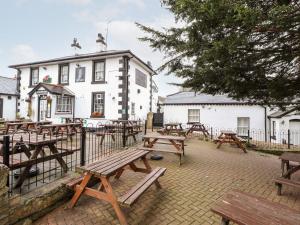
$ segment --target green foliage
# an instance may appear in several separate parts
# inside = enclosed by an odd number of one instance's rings
[[[165,54],[167,62],[160,67],[160,71],[167,69],[168,73],[173,73],[180,77],[185,78],[184,87],[190,87],[197,91],[213,94],[226,94],[237,99],[246,99],[254,102],[268,104],[275,103],[279,105],[287,102],[294,101],[300,96],[300,78],[299,74],[300,64],[300,1],[286,0],[175,0],[162,0],[162,5],[170,10],[175,15],[176,21],[185,25],[171,28],[165,28],[161,32],[140,24],[136,24],[149,34],[140,40],[148,42],[153,49],[161,51]]]

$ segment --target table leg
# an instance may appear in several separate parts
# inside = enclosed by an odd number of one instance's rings
[[[283,175],[284,178],[290,179],[292,174],[298,171],[299,169],[300,171],[300,166],[296,166],[294,167],[293,167],[286,171]]]
[[[57,161],[58,161],[62,168],[63,168],[64,172],[67,172],[68,168],[65,162],[62,157],[63,156],[58,156],[58,155],[55,157]],[[58,150],[57,149],[54,144],[49,144],[48,146],[50,150],[53,154],[59,154]]]
[[[229,220],[225,218],[222,218],[221,223],[221,225],[229,225]]]
[[[76,191],[71,200],[68,207],[71,208],[73,208],[76,204],[86,187],[92,176],[92,174],[88,173],[86,173],[80,185],[79,184],[79,188],[76,188]]]

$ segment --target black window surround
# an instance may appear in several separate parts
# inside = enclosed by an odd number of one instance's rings
[[[37,85],[39,82],[39,67],[34,67],[30,68],[30,76],[29,87],[33,87]],[[33,73],[34,71],[38,71],[37,74],[38,74],[37,77],[37,83],[33,84]]]
[[[106,83],[105,80],[106,64],[105,60],[97,60],[93,61],[93,65],[92,78],[92,82],[90,83],[94,84],[97,84]],[[98,82],[95,78],[96,72],[96,68],[95,68],[97,63],[104,63],[104,71],[103,80],[99,81],[98,79]]]
[[[92,92],[91,107],[91,118],[105,118],[105,92]],[[102,94],[103,96],[103,112],[97,112],[101,114],[99,115],[95,114],[98,113],[94,111],[95,105],[95,96],[98,94]]]
[[[58,83],[62,85],[68,85],[69,83],[69,79],[70,69],[69,64],[59,64],[59,68],[58,79]],[[61,75],[62,71],[63,66],[64,67],[67,66],[68,68],[68,77],[67,82],[61,82],[61,81],[62,76],[61,78],[62,73]]]

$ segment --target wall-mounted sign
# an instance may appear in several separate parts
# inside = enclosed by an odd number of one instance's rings
[[[48,91],[44,90],[37,90],[36,93],[38,95],[47,95],[48,93]]]

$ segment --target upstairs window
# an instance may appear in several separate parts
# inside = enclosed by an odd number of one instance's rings
[[[94,62],[94,66],[93,71],[94,69],[93,76],[93,82],[97,83],[98,82],[104,82],[105,80],[105,62],[103,61],[96,61]]]
[[[39,68],[31,68],[30,82],[30,86],[34,86],[38,84],[39,82]]]
[[[132,102],[131,105],[131,115],[135,115],[135,103]]]
[[[191,123],[196,122],[200,122],[200,109],[188,109],[188,122],[193,122]]]
[[[237,134],[240,136],[247,136],[248,134],[248,130],[250,130],[250,118],[248,117],[238,117],[237,120]]]
[[[65,65],[60,65],[59,68],[59,84],[68,84],[69,82],[69,65],[67,64],[63,64]]]
[[[58,113],[62,113],[71,114],[72,112],[72,99],[71,97],[67,97],[57,96],[56,111]]]

